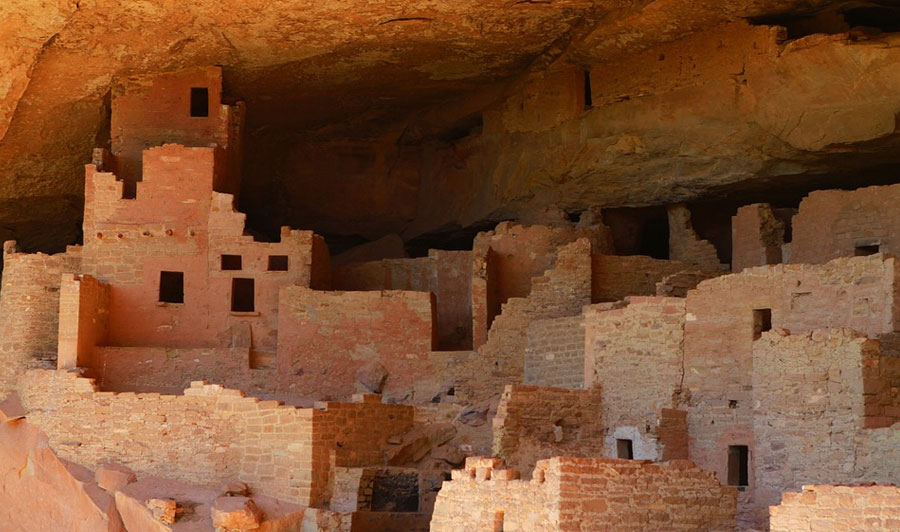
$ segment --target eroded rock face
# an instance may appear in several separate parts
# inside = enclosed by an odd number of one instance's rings
[[[786,0],[694,1],[555,0],[551,2],[399,2],[302,4],[203,0],[187,6],[167,0],[136,3],[107,0],[13,0],[0,6],[0,206],[0,238],[18,238],[23,250],[57,250],[79,238],[84,165],[92,147],[108,143],[109,94],[118,76],[212,64],[223,65],[228,93],[247,102],[247,128],[242,205],[255,228],[272,233],[281,225],[309,228],[331,235],[360,235],[369,240],[394,232],[407,240],[423,233],[506,217],[523,217],[553,203],[574,210],[601,205],[645,205],[689,200],[738,184],[798,180],[810,174],[848,172],[896,162],[893,114],[900,109],[897,36],[838,25],[786,43],[785,33],[768,26],[752,26],[739,19],[822,8],[845,9],[843,2]],[[590,71],[590,103],[585,96],[585,70]]]
[[[74,532],[121,532],[125,531],[111,495],[105,492],[94,482],[92,473],[83,467],[60,460],[50,448],[47,436],[35,426],[29,424],[22,418],[9,419],[5,414],[0,413],[0,474],[5,479],[0,497],[0,521],[5,529],[26,532],[41,532],[51,530],[70,530]]]

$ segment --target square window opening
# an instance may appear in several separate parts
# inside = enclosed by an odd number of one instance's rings
[[[233,278],[232,283],[231,312],[255,312],[255,284],[254,279],[242,278]]]
[[[854,256],[865,256],[878,254],[880,251],[880,244],[873,244],[871,245],[856,245],[854,251]]]
[[[289,263],[288,256],[282,255],[272,255],[268,257],[268,271],[288,271],[288,267]]]
[[[772,330],[772,316],[771,309],[753,309],[753,339],[755,340],[760,338],[763,333]]]
[[[728,447],[728,485],[742,487],[749,486],[749,450],[747,445],[734,445]]]
[[[622,459],[626,459],[630,460],[634,459],[633,446],[633,440],[629,439],[617,439],[616,442],[617,454],[617,458]]]
[[[170,303],[184,303],[184,272],[160,271],[159,296],[159,302]]]
[[[200,88],[190,88],[190,117],[209,117],[209,89],[205,87]]]
[[[222,254],[221,257],[221,270],[226,271],[242,270],[242,255],[234,255]]]

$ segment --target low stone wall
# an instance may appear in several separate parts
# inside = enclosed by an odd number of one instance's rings
[[[813,530],[817,532],[895,532],[900,529],[900,487],[893,485],[853,486],[809,485],[803,487],[802,492],[787,492],[783,494],[781,504],[770,508],[770,532],[796,532]]]
[[[21,384],[21,399],[29,419],[49,435],[51,446],[65,459],[93,468],[109,461],[121,462],[138,472],[207,486],[240,479],[260,493],[298,504],[321,505],[329,496],[329,481],[333,465],[349,467],[384,464],[383,449],[389,437],[405,433],[412,426],[414,409],[409,406],[382,404],[378,396],[362,395],[357,403],[321,403],[314,409],[297,408],[244,396],[242,392],[196,381],[181,395],[100,392],[94,381],[66,371],[33,370],[27,373]]]
[[[664,531],[669,532],[731,532],[734,528],[736,489],[719,485],[713,474],[702,470],[687,460],[653,464],[643,461],[565,458],[558,457],[538,462],[530,481],[517,480],[517,471],[506,469],[503,460],[496,458],[468,458],[464,470],[453,471],[451,481],[445,483],[437,499],[430,532],[463,532],[488,530],[518,532],[577,532],[585,530],[614,530],[624,532]]]

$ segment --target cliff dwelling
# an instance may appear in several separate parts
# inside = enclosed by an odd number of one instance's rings
[[[900,6],[890,1],[533,0],[504,2],[300,2],[125,0],[12,0],[0,4],[0,469],[0,532],[900,532],[900,146]]]

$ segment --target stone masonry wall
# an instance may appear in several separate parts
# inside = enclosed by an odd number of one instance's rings
[[[690,458],[700,466],[718,473],[720,479],[726,479],[728,446],[747,445],[752,459],[758,455],[753,448],[752,408],[754,320],[764,314],[756,309],[769,309],[772,329],[784,328],[796,334],[821,327],[848,327],[871,336],[892,332],[895,328],[896,298],[896,260],[881,256],[840,258],[823,265],[775,265],[745,269],[742,273],[723,276],[700,283],[696,289],[689,292],[686,301],[684,344],[685,359],[684,387],[679,408],[687,410],[690,436]],[[757,507],[752,501],[754,481],[751,477],[749,488],[738,495],[741,512]],[[758,515],[742,515],[739,522],[758,519]]]
[[[770,532],[893,532],[900,529],[900,487],[893,485],[858,486],[807,485],[799,492],[784,492],[780,505],[770,507]]]
[[[73,271],[79,261],[76,255],[66,254],[53,255],[16,253],[14,241],[4,243],[2,287],[0,291],[0,395],[4,396],[15,387],[18,375],[31,368],[56,368],[59,319],[59,294],[62,272]]]
[[[665,453],[657,432],[662,409],[674,407],[675,395],[680,389],[684,374],[683,357],[685,300],[681,298],[653,297],[633,297],[626,300],[627,306],[611,309],[598,305],[585,308],[585,384],[587,388],[599,386],[602,391],[602,416],[606,430],[603,456],[616,456],[616,439],[632,440],[634,458],[658,460]]]
[[[643,256],[621,256],[592,254],[592,292],[591,301],[594,303],[620,300],[628,296],[655,295],[657,290],[657,284],[667,277],[685,270],[694,269],[693,265],[684,262],[661,260]]]
[[[494,318],[501,312],[501,307],[511,298],[524,298],[529,295],[533,287],[532,279],[553,268],[560,247],[582,238],[587,239],[595,253],[612,253],[611,234],[605,226],[599,225],[584,227],[566,226],[554,227],[538,225],[526,226],[503,222],[492,231],[479,233],[473,243],[473,322],[474,348],[478,348],[486,340],[487,332],[492,326]],[[487,285],[482,287],[479,278]]]
[[[500,393],[505,385],[511,383],[521,383],[523,378],[528,326],[533,320],[579,315],[583,306],[590,303],[591,281],[591,242],[584,238],[559,248],[555,266],[539,277],[532,278],[532,289],[527,297],[509,299],[503,306],[503,312],[495,319],[486,342],[459,372],[457,394],[474,401]]]
[[[838,484],[861,482],[893,482],[900,478],[900,434],[899,425],[889,426],[900,421],[900,399],[887,383],[897,377],[898,368],[889,363],[896,359],[883,356],[878,342],[846,329],[830,329],[791,335],[774,331],[766,333],[753,345],[753,412],[756,458],[752,462],[755,484],[755,503],[760,522],[764,522],[767,506],[776,505],[783,491],[799,490],[805,483]],[[879,442],[876,433],[891,436],[895,443],[893,449]],[[861,444],[860,439],[870,440],[870,444]],[[867,427],[887,427],[871,431]]]
[[[109,313],[109,286],[88,275],[63,274],[61,282],[60,299],[57,367],[61,369],[73,369],[77,367],[97,367],[93,356],[95,347],[106,342]]]
[[[573,389],[582,389],[584,385],[584,320],[582,315],[566,317],[534,320],[528,325],[524,367],[524,384]]]
[[[732,271],[737,272],[741,271],[745,268],[770,264],[777,264],[782,262],[782,246],[784,242],[784,224],[775,217],[771,205],[760,203],[740,207],[732,218]]]
[[[348,264],[334,268],[333,289],[347,291],[372,290],[407,290],[433,292],[436,299],[436,319],[438,347],[442,350],[469,349],[472,345],[472,309],[471,305],[472,253],[467,251],[452,251],[430,250],[428,257],[409,259],[387,259],[378,261]]]
[[[587,391],[521,385],[515,386],[506,386],[493,421],[493,453],[503,458],[514,469],[523,475],[531,471],[539,460],[556,456],[596,457],[602,454],[604,429],[599,388]]]
[[[433,294],[425,292],[404,291],[322,292],[298,286],[283,287],[279,296],[278,379],[281,392],[293,395],[340,398],[349,396],[357,391],[357,373],[369,365],[381,365],[387,372],[385,395],[414,401],[417,389],[421,396],[431,398],[430,381],[433,376],[429,355],[433,348]]]
[[[453,471],[451,482],[445,482],[436,502],[431,532],[458,532],[490,530],[509,532],[572,532],[613,529],[624,532],[645,532],[651,530],[664,530],[668,532],[726,532],[734,529],[735,489],[718,485],[713,475],[686,461],[652,464],[645,461],[600,459],[554,458],[538,462],[530,481],[517,480],[516,472],[505,468],[501,459],[468,458],[464,470]]]
[[[303,409],[243,396],[242,392],[196,382],[182,395],[171,395],[100,392],[91,380],[70,372],[32,370],[23,379],[20,395],[29,419],[49,435],[51,445],[62,458],[93,468],[109,461],[120,462],[141,473],[212,486],[237,479],[245,481],[260,493],[300,504],[320,505],[328,499],[331,466],[383,465],[382,449],[389,437],[406,432],[413,424],[413,407],[382,404],[377,396],[363,396],[358,403],[323,403],[315,409]]]
[[[900,199],[900,185],[868,187],[850,191],[836,190],[814,191],[801,201],[798,213],[792,220],[793,236],[791,247],[791,263],[823,263],[838,257],[854,256],[857,252],[857,246],[878,246],[882,253],[900,254],[900,215],[894,207]]]
[[[691,213],[685,205],[670,205],[668,209],[669,241],[669,256],[670,260],[694,264],[702,269],[714,271],[720,269],[720,262],[714,245],[708,241],[700,238],[694,230],[691,221]]]

